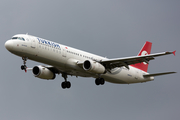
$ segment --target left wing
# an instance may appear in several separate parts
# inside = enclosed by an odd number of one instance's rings
[[[109,59],[101,60],[100,63],[104,65],[106,69],[112,69],[116,67],[120,67],[124,66],[128,69],[129,69],[129,65],[136,64],[136,63],[140,63],[144,62],[148,64],[150,60],[156,59],[153,57],[164,56],[162,55],[174,54],[174,56],[176,51],[172,51],[174,52],[165,52],[152,54],[139,56],[135,56],[122,58]]]

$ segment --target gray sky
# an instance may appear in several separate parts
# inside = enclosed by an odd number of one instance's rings
[[[53,0],[49,1],[39,0],[1,0],[0,3],[0,41],[1,45],[0,50],[1,58],[0,69],[1,73],[0,88],[0,120],[55,120],[59,119],[74,120],[117,120],[121,119],[126,120],[134,119],[141,120],[176,120],[180,118],[180,93],[180,80],[178,76],[180,72],[179,68],[180,38],[180,0],[153,0],[149,1],[143,0],[72,0]],[[25,73],[19,69],[23,62],[21,58],[11,54],[5,49],[4,45],[5,41],[9,39],[14,35],[20,33],[27,33],[86,51],[111,58],[124,57],[132,56],[136,55],[147,40],[153,43],[152,49],[152,53],[177,50],[176,56],[171,55],[160,57],[150,63],[148,72],[152,73],[161,72],[174,71],[179,72],[176,74],[156,77],[155,81],[151,82],[128,85],[119,85],[106,82],[104,86],[96,86],[94,82],[94,78],[85,78],[67,77],[72,84],[71,89],[63,90],[60,85],[63,79],[60,75],[53,81],[42,80],[34,77],[31,72]],[[29,60],[26,64],[30,67],[42,64]]]

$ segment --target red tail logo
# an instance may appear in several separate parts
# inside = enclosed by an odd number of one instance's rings
[[[152,43],[147,41],[146,42],[140,51],[138,55],[139,56],[146,55],[150,54],[151,50]],[[138,63],[130,66],[132,66],[135,67],[146,72],[147,72],[148,68],[148,64],[145,62],[141,63]]]

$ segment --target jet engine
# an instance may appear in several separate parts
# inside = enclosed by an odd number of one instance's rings
[[[83,64],[83,69],[89,72],[97,74],[104,74],[106,71],[105,67],[101,64],[95,61],[90,60],[86,60]]]
[[[55,73],[54,73],[47,68],[42,66],[36,66],[34,67],[33,67],[32,71],[35,77],[37,77],[43,79],[47,79],[47,80],[51,79],[55,79],[56,76]]]

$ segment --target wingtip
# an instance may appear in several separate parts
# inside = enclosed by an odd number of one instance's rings
[[[176,50],[172,52],[174,55],[175,57]]]
[[[27,66],[24,71],[25,71],[26,74],[27,72]]]

